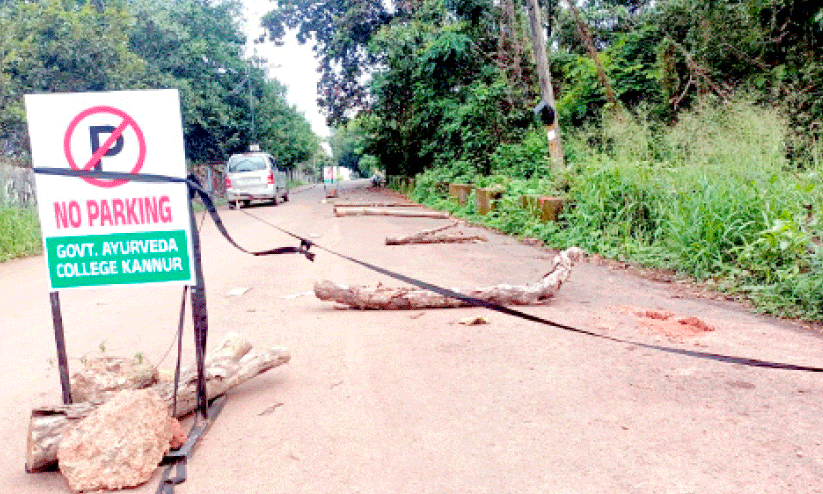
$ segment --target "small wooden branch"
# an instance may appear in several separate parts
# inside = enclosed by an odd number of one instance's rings
[[[384,202],[374,202],[370,203],[366,202],[353,202],[349,203],[336,203],[334,206],[335,209],[339,208],[352,207],[425,207],[421,204],[415,203],[400,203],[394,202],[390,203]]]
[[[428,244],[439,243],[463,243],[477,241],[486,241],[485,237],[474,235],[469,236],[463,235],[428,235],[426,236],[418,237],[414,236],[399,238],[394,238],[388,237],[384,240],[386,245]]]
[[[351,287],[328,281],[322,281],[314,285],[315,295],[321,300],[337,302],[358,309],[403,310],[429,308],[448,308],[469,306],[470,304],[461,300],[443,296],[430,291],[409,287],[391,288],[380,285],[376,287]],[[572,266],[584,254],[580,248],[572,247],[559,253],[554,257],[549,273],[536,283],[524,286],[503,284],[466,291],[457,291],[462,294],[472,297],[504,305],[531,305],[543,303],[553,297],[570,275]]]
[[[457,243],[475,241],[485,241],[485,238],[477,235],[471,236],[467,236],[462,234],[454,235],[433,235],[436,233],[457,226],[459,222],[454,222],[446,225],[423,231],[404,237],[388,237],[384,240],[386,245],[426,244],[435,243]]]
[[[209,399],[222,395],[232,388],[260,374],[289,361],[290,357],[288,350],[282,347],[275,347],[261,351],[250,351],[251,347],[240,335],[232,333],[227,335],[220,347],[206,357],[207,394]],[[27,444],[26,472],[42,471],[52,466],[57,460],[57,451],[62,434],[75,423],[85,417],[102,403],[77,403],[77,404],[35,408],[31,414]],[[196,369],[187,369],[182,373],[178,389],[176,417],[186,416],[197,408]],[[171,415],[174,386],[173,382],[161,382],[151,387],[157,391],[167,404]]]
[[[387,208],[383,209],[379,208],[348,207],[348,208],[339,209],[335,208],[334,212],[336,216],[347,216],[366,215],[406,217],[448,218],[450,216],[446,213],[434,211],[408,211],[391,209]]]
[[[689,72],[689,79],[682,92],[679,97],[673,97],[669,102],[676,109],[692,85],[699,89],[698,84],[702,82],[704,84],[720,98],[722,102],[727,103],[731,98],[732,88],[727,84],[721,82],[717,83],[711,79],[711,68],[697,62],[692,55],[682,44],[672,41],[673,46],[677,48],[683,55]]]
[[[447,225],[443,225],[438,227],[426,230],[421,231],[408,237],[420,237],[444,231],[444,230],[452,228],[457,226],[460,222],[454,221]]]

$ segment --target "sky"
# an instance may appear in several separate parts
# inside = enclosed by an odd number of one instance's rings
[[[286,38],[283,46],[277,47],[269,41],[262,44],[252,45],[251,40],[256,39],[263,30],[259,26],[259,18],[274,6],[273,2],[254,0],[243,0],[246,19],[245,30],[247,34],[246,54],[251,57],[257,49],[257,55],[266,59],[265,67],[270,77],[275,78],[288,87],[287,96],[289,103],[296,106],[305,116],[311,125],[314,132],[322,138],[329,137],[330,131],[316,104],[317,95],[316,88],[320,76],[316,71],[317,64],[310,45],[300,45],[292,32]]]

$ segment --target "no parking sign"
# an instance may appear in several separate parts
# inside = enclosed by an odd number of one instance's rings
[[[39,214],[52,291],[69,288],[154,283],[194,284],[194,275],[187,187],[185,183],[149,183],[123,179],[109,179],[36,174]],[[142,173],[185,178],[186,170],[179,100],[176,89],[110,92],[25,95],[33,164],[38,168],[59,168],[82,171],[92,170],[136,174]]]

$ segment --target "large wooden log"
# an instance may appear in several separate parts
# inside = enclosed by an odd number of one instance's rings
[[[230,389],[264,372],[288,362],[291,358],[288,350],[282,347],[275,347],[261,351],[251,351],[251,345],[239,335],[232,333],[227,335],[217,350],[207,355],[205,363],[206,385],[208,398],[212,399],[225,393]],[[43,407],[34,409],[31,414],[27,444],[26,471],[31,472],[41,471],[52,467],[57,460],[57,451],[61,437],[67,429],[93,411],[100,403],[79,403],[77,404]],[[197,408],[196,369],[188,369],[182,372],[178,388],[177,405],[176,410],[172,410],[174,383],[162,381],[152,386],[160,395],[168,405],[170,413],[177,417],[185,416]]]
[[[322,281],[314,285],[315,295],[321,300],[337,302],[357,309],[381,309],[385,310],[464,307],[471,305],[461,300],[443,296],[430,291],[412,287],[390,288],[379,284],[375,287],[353,287],[342,285],[329,281]],[[555,295],[565,281],[569,278],[573,264],[581,257],[583,251],[575,246],[557,254],[553,259],[549,272],[540,280],[534,284],[523,286],[504,284],[470,290],[455,290],[464,295],[504,305],[531,305],[543,303]]]

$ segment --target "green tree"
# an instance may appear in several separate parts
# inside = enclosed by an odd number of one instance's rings
[[[236,21],[240,12],[240,4],[234,1],[206,2],[195,0],[180,0],[173,2],[158,0],[133,0],[131,6],[136,22],[128,37],[131,50],[145,61],[145,73],[139,85],[146,88],[174,87],[180,91],[187,156],[197,162],[222,161],[230,154],[247,146],[251,137],[248,99],[244,91],[232,91],[246,79],[247,62],[241,58],[245,39]],[[263,77],[262,72],[256,70],[252,77],[259,82]],[[253,84],[259,95],[262,91],[259,84]]]
[[[278,2],[277,8],[266,15],[261,21],[270,39],[280,44],[288,30],[296,29],[298,42],[303,43],[310,41],[315,44],[314,50],[319,62],[320,80],[318,84],[318,104],[326,113],[328,123],[332,125],[345,122],[355,112],[368,106],[369,97],[363,78],[381,63],[380,57],[367,49],[368,44],[381,27],[388,24],[395,17],[403,15],[404,9],[400,5],[391,14],[380,0],[283,0]]]
[[[687,107],[699,94],[712,93],[727,101],[734,91],[750,91],[761,96],[761,101],[782,106],[790,115],[797,134],[808,137],[823,119],[823,6],[815,0],[742,0],[734,2],[689,2],[685,0],[668,0],[657,7],[655,15],[665,37],[661,49],[665,51],[664,78],[667,94],[674,107]]]
[[[446,5],[451,11],[434,1],[422,5],[415,13],[412,22],[397,22],[382,29],[371,44],[371,49],[381,54],[385,69],[375,74],[370,86],[374,102],[367,121],[371,139],[365,151],[379,158],[387,173],[413,175],[433,166],[450,166],[455,163],[462,173],[483,174],[490,172],[492,154],[501,144],[519,141],[532,121],[530,110],[533,103],[520,87],[511,85],[492,54],[498,49],[495,24],[496,9],[487,3],[452,2]]]
[[[27,143],[23,105],[23,95],[27,93],[92,91],[121,89],[132,87],[140,77],[144,68],[142,60],[129,50],[127,35],[133,21],[123,0],[111,0],[99,11],[89,3],[66,0],[42,0],[29,2],[11,1],[0,4],[0,26],[3,43],[0,53],[2,94],[0,92],[0,138],[4,143],[4,154],[22,156],[27,154]]]
[[[356,118],[334,128],[329,140],[330,147],[332,152],[332,159],[336,165],[349,168],[360,173],[361,176],[367,176],[371,175],[374,162],[373,158],[364,154],[363,148],[367,136],[362,126],[363,118]]]
[[[295,107],[288,104],[286,98],[286,88],[276,80],[263,81],[261,98],[257,110],[258,132],[260,144],[262,148],[270,151],[281,165],[287,168],[294,168],[300,163],[308,162],[319,147],[319,139],[313,132],[309,123],[305,118]]]
[[[71,0],[10,0],[0,3],[0,69],[0,138],[2,154],[23,157],[27,154],[26,129],[22,95],[28,93],[69,92],[157,88],[177,88],[180,92],[187,157],[195,162],[222,161],[230,154],[247,148],[255,133],[252,129],[252,105],[258,115],[258,139],[288,167],[309,158],[318,144],[306,119],[286,103],[284,89],[275,81],[268,81],[264,71],[242,57],[245,38],[239,26],[240,4],[232,0],[211,1],[113,0],[91,2]]]

